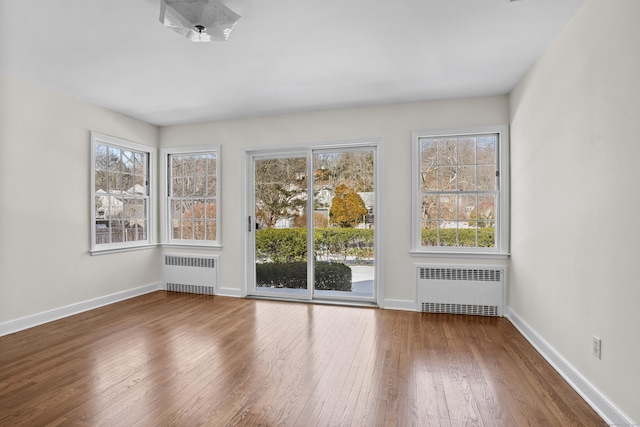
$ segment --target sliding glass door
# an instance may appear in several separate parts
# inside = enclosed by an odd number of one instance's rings
[[[375,215],[376,209],[375,146],[342,146],[338,148],[311,149],[293,152],[248,152],[249,178],[247,229],[248,242],[247,264],[250,268],[249,275],[248,294],[252,295],[296,299],[351,300],[374,302],[376,297],[375,272]]]

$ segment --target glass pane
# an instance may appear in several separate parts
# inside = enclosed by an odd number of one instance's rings
[[[125,224],[124,235],[125,241],[129,242],[138,240],[137,239],[137,230],[133,224],[133,226],[127,223]]]
[[[96,143],[95,150],[95,170],[104,170],[108,169],[108,147],[104,145],[97,145]]]
[[[488,136],[482,136],[477,138],[477,164],[489,164],[496,165],[497,135],[490,135]]]
[[[495,165],[487,165],[483,166],[477,166],[477,185],[479,191],[491,191],[496,189],[496,169]]]
[[[217,173],[217,156],[212,154],[211,154],[207,156],[207,174],[212,175],[216,175]]]
[[[478,247],[495,247],[496,243],[496,234],[495,236],[496,228],[496,221],[486,221],[485,223],[486,227],[478,229]]]
[[[426,196],[422,196],[422,200],[421,217],[423,222],[428,221],[433,221],[438,219],[438,196],[432,195],[428,195]]]
[[[439,221],[438,226],[439,246],[445,246],[449,247],[458,246],[457,233],[456,223],[453,223],[449,221]]]
[[[122,161],[123,171],[126,173],[134,173],[134,162],[133,153],[130,151],[123,150],[125,151],[122,151]]]
[[[478,227],[485,227],[489,226],[489,222],[496,220],[495,214],[496,210],[496,199],[495,195],[478,195]]]
[[[448,221],[441,226],[450,227],[455,227],[456,225],[450,223],[457,220],[457,208],[458,200],[457,195],[453,194],[444,195],[438,196],[439,202],[439,219]]]
[[[205,202],[206,204],[205,214],[204,216],[205,220],[209,220],[216,219],[217,209],[216,200],[213,198],[207,198]]]
[[[193,225],[193,239],[196,240],[204,240],[205,234],[204,236],[205,232],[204,220],[199,218],[194,218]]]
[[[476,191],[476,179],[475,175],[476,167],[474,166],[459,166],[458,185],[458,189],[461,191]]]
[[[107,190],[109,193],[120,192],[122,191],[122,176],[120,173],[114,172],[109,172],[108,179],[108,190]]]
[[[96,196],[94,202],[95,214],[96,220],[108,218],[107,217],[109,205],[108,207],[108,196]]]
[[[437,171],[437,167],[433,166],[424,166],[423,164],[421,171],[420,179],[421,181],[421,191],[437,191],[438,189]]]
[[[198,154],[195,159],[196,163],[196,168],[195,173],[201,175],[206,175],[207,173],[207,155],[205,154]]]
[[[108,157],[109,169],[112,171],[121,171],[121,151],[119,148],[113,147],[109,147],[109,159]]]
[[[96,192],[101,190],[105,192],[108,187],[107,186],[107,172],[102,170],[96,170],[95,175],[95,190]]]
[[[186,194],[184,194],[184,189],[183,178],[181,177],[174,177],[172,181],[171,195],[174,197],[182,197]]]
[[[129,199],[127,206],[127,212],[126,216],[130,222],[137,224],[141,224],[141,221],[145,219],[146,215],[145,214],[146,209],[145,208],[145,199]]]
[[[470,227],[475,227],[475,223],[471,219],[472,215],[475,220],[476,202],[476,195],[460,195],[459,197],[458,220],[462,223],[458,226],[461,228]]]
[[[206,177],[207,184],[206,182],[206,195],[212,196],[216,196],[217,194],[216,184],[217,182],[217,177],[214,175],[210,175]]]
[[[477,195],[465,195],[461,197],[461,209],[463,212],[460,216],[460,221],[466,221],[466,227],[471,228],[477,228]],[[464,223],[460,227],[465,227]]]
[[[125,242],[125,229],[124,222],[120,220],[115,221],[111,221],[111,225],[110,229],[111,235],[111,243],[118,243]]]
[[[183,185],[182,190],[183,196],[187,197],[190,196],[194,196],[195,194],[195,178],[191,175],[186,175],[183,180]]]
[[[135,168],[134,173],[140,175],[146,175],[147,173],[147,169],[146,165],[147,159],[147,155],[144,153],[134,153],[134,166]]]
[[[181,217],[181,203],[180,199],[172,199],[171,202],[171,214],[172,218],[176,219],[180,219]]]
[[[438,139],[438,165],[455,165],[458,163],[457,158],[457,139]]]
[[[476,142],[475,138],[460,138],[458,141],[458,154],[459,164],[464,165],[474,165],[476,162],[475,149],[476,151]]]
[[[138,232],[138,240],[147,240],[148,236],[147,229],[148,231],[148,220],[147,222],[146,220],[142,222],[141,227],[139,227]]]
[[[426,221],[422,220],[421,238],[421,242],[422,246],[438,246],[438,223],[435,221]]]
[[[183,174],[183,157],[181,156],[173,155],[170,157],[171,165],[171,173],[174,178],[177,177],[181,177]]]
[[[186,176],[194,176],[196,171],[196,157],[194,156],[189,155],[183,157],[184,162],[183,165],[183,174]]]
[[[191,218],[184,218],[183,216],[183,218],[180,222],[182,237],[182,239],[189,240],[193,240],[194,233],[193,219]]]
[[[458,245],[462,247],[477,247],[477,229],[473,228],[463,228],[458,230]]]
[[[207,179],[206,175],[196,175],[194,181],[195,182],[194,189],[195,196],[206,196],[207,194]]]
[[[109,206],[107,214],[108,218],[121,218],[123,210],[124,205],[124,201],[122,198],[118,198],[113,196],[109,196]]]
[[[420,169],[421,177],[421,185],[422,191],[435,191],[438,189],[437,174],[437,141],[432,139],[422,139],[420,143],[421,157]]]
[[[136,194],[145,195],[143,196],[148,196],[148,187],[147,182],[145,177],[136,175],[134,177],[134,184],[136,187]]]
[[[205,221],[206,235],[206,240],[215,241],[217,237],[216,235],[217,231],[217,228],[215,219],[210,219]]]
[[[457,189],[457,167],[440,167],[438,171],[439,179],[439,191],[448,191]]]
[[[437,140],[429,138],[424,138],[420,140],[421,164],[427,166],[437,166],[437,149],[438,147]]]
[[[96,221],[95,228],[95,238],[96,244],[104,244],[109,243],[109,230],[106,224],[102,221]]]
[[[124,193],[129,194],[143,194],[144,189],[140,187],[134,187],[134,179],[133,175],[129,174],[123,174],[122,177],[122,188]]]

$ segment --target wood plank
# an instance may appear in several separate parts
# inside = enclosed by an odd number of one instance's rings
[[[606,425],[512,326],[506,319],[421,313],[386,310],[155,292],[0,338],[0,425],[279,425],[286,426],[317,425],[383,426],[430,425],[565,425],[602,426]]]

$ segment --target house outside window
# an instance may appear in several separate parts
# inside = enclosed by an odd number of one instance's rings
[[[152,212],[153,200],[150,179],[152,167],[153,149],[136,143],[97,133],[92,131],[91,136],[92,153],[91,170],[92,197],[91,204],[91,251],[96,252],[151,245],[153,237],[153,227]]]
[[[434,131],[413,132],[413,177],[414,197],[413,220],[413,252],[418,253],[446,252],[451,253],[492,253],[507,254],[508,248],[508,138],[506,125],[447,131]]]

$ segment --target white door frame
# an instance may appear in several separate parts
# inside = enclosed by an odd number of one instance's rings
[[[383,252],[381,237],[383,228],[382,213],[382,189],[381,185],[382,163],[381,158],[382,142],[379,138],[354,141],[341,141],[329,143],[297,145],[248,149],[243,149],[243,215],[242,226],[244,263],[245,269],[242,296],[259,296],[280,297],[280,295],[255,293],[255,220],[249,232],[248,225],[248,216],[254,216],[255,204],[255,186],[254,163],[257,158],[267,158],[307,156],[307,175],[311,178],[307,180],[307,194],[313,194],[313,181],[312,177],[313,159],[313,153],[317,151],[342,150],[347,150],[351,148],[372,148],[374,152],[374,178],[375,194],[374,215],[375,220],[374,247],[375,258],[374,273],[374,297],[370,302],[382,307],[384,293],[382,260]],[[308,262],[308,282],[307,293],[303,296],[294,297],[284,294],[282,298],[292,298],[302,300],[313,300],[314,281],[313,262]],[[311,256],[313,249],[313,231],[307,234],[309,252]],[[307,212],[313,212],[313,197],[307,197]],[[308,214],[309,222],[312,222],[313,215]],[[308,226],[309,231],[313,229]]]

